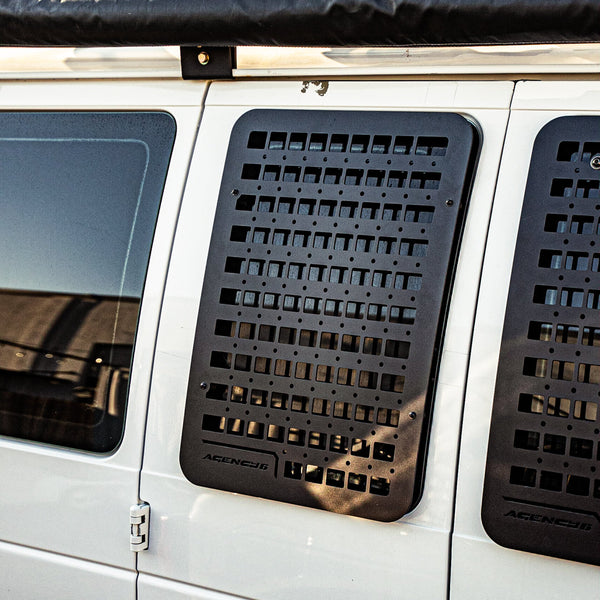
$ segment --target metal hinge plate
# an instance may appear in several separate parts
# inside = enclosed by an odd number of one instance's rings
[[[130,506],[130,549],[134,552],[139,552],[148,549],[149,541],[149,526],[150,504],[143,502]]]

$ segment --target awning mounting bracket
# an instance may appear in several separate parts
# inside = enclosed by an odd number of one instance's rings
[[[218,46],[181,46],[180,51],[182,78],[185,80],[212,80],[233,79],[233,71],[236,67],[237,57],[236,47],[230,46],[216,47]]]

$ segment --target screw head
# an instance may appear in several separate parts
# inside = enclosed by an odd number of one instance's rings
[[[208,388],[208,384],[206,382],[202,382],[200,383],[200,387],[202,390],[206,390]]]
[[[596,170],[600,170],[600,155],[596,155],[591,158],[590,162],[590,166],[594,169]]]
[[[449,199],[447,200],[446,201],[446,205],[450,207],[451,206],[453,206],[454,202],[453,200]]]
[[[408,416],[409,416],[410,419],[414,420],[416,417],[417,416],[415,412],[410,412]]]
[[[209,63],[210,59],[210,57],[208,53],[203,51],[200,51],[197,58],[200,65],[205,66]]]

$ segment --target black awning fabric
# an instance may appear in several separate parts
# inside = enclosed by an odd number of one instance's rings
[[[600,0],[184,0],[0,0],[0,46],[106,46],[183,45],[240,46],[251,45],[284,46],[412,46],[588,42],[600,41]]]

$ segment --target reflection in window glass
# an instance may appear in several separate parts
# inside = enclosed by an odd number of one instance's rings
[[[97,452],[108,452],[118,446],[123,430],[127,393],[137,319],[155,223],[175,133],[174,119],[165,113],[0,113],[0,434]]]

